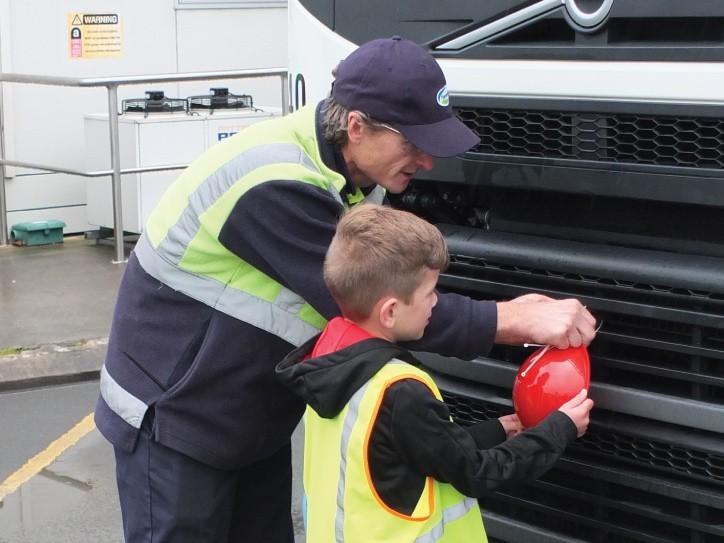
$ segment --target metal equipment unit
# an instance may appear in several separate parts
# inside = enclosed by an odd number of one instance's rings
[[[202,108],[196,107],[197,102],[211,104],[218,95],[218,90],[212,95],[187,99],[171,99],[164,97],[162,91],[148,91],[145,99],[123,100],[122,114],[118,116],[120,165],[121,169],[188,164],[205,150],[254,123],[282,115],[279,108],[253,108],[250,96],[245,107],[224,107],[215,102],[212,107]],[[148,217],[169,185],[178,177],[180,170],[127,174],[122,176],[122,206],[123,230],[127,233],[141,233]],[[85,116],[85,136],[86,168],[93,171],[108,170],[110,165],[110,145],[108,114],[90,114]],[[87,181],[87,205],[88,223],[108,230],[114,228],[113,199],[110,178],[95,178]]]

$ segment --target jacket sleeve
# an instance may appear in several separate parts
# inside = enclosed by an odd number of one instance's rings
[[[389,387],[383,402],[393,402],[392,413],[392,438],[395,450],[409,468],[421,474],[448,483],[467,496],[480,497],[488,491],[520,481],[536,479],[550,469],[563,453],[568,443],[572,442],[577,436],[575,425],[563,412],[555,411],[537,426],[528,429],[512,438],[489,448],[480,448],[476,442],[483,442],[480,436],[476,439],[475,434],[482,430],[475,425],[468,428],[450,421],[448,408],[444,403],[437,400],[423,384],[412,380],[406,380]]]
[[[402,344],[407,350],[432,352],[447,356],[451,356],[467,360],[487,355],[493,346],[497,325],[497,304],[493,301],[474,300],[469,297],[451,293],[438,293],[438,302],[433,310],[430,322],[426,328],[423,337],[419,340]]]
[[[327,191],[300,181],[281,180],[262,183],[246,192],[238,201],[220,231],[219,240],[227,249],[283,285],[301,296],[328,320],[340,313],[323,280],[323,262],[343,209],[342,205]],[[497,325],[497,310],[495,302],[474,300],[468,297],[449,293],[440,295],[429,324],[422,339],[405,345],[407,349],[431,352],[466,359],[487,354],[492,347]]]

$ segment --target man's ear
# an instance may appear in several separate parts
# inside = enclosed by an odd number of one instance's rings
[[[359,143],[362,136],[363,125],[357,112],[355,111],[350,111],[347,115],[347,130],[348,140],[352,143]]]
[[[379,308],[379,320],[381,325],[385,328],[390,329],[395,326],[396,311],[399,300],[393,296],[383,301]]]

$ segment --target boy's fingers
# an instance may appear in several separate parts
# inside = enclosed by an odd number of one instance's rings
[[[582,389],[579,393],[570,400],[562,405],[564,406],[569,407],[575,407],[579,405],[585,401],[587,397],[587,389]]]

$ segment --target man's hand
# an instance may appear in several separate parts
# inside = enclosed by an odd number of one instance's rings
[[[595,319],[591,314],[578,300],[572,299],[556,300],[540,294],[528,294],[507,302],[498,302],[498,319],[496,337],[496,342],[513,345],[527,343],[555,346],[560,349],[590,344],[595,336]]]

